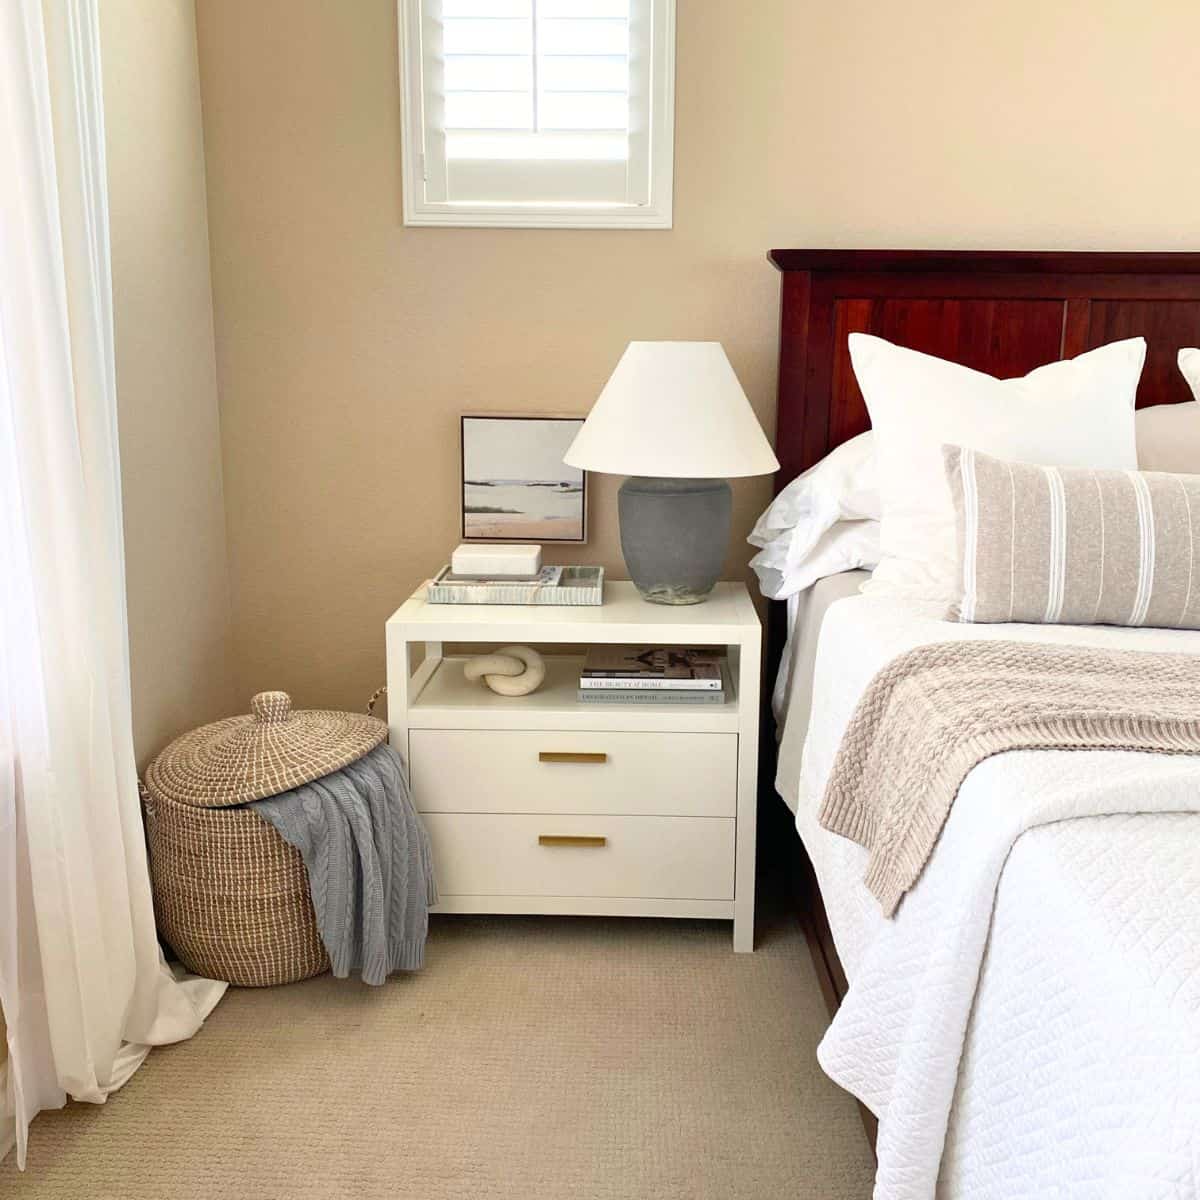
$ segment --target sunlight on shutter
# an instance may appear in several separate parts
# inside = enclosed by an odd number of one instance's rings
[[[586,202],[622,202],[626,199],[629,113],[629,0],[443,0],[441,14],[445,145],[448,199],[493,201],[576,200]],[[503,168],[506,162],[525,164],[515,170]]]
[[[654,186],[670,202],[669,93],[654,92],[653,78],[671,81],[671,51],[662,34],[674,27],[671,0],[407,0],[413,7],[412,35],[418,48],[416,92],[420,102],[421,158],[418,166],[426,203],[486,211],[487,207],[629,208],[649,205],[651,185],[651,127],[664,102],[668,125],[657,130],[667,167]]]

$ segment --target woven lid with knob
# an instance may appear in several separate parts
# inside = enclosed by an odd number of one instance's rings
[[[169,800],[198,807],[228,807],[271,796],[337,771],[364,756],[387,739],[387,725],[374,717],[352,713],[320,710],[292,710],[290,696],[282,691],[267,691],[252,697],[250,714],[218,721],[182,735],[165,748],[147,768],[145,781],[151,792]]]

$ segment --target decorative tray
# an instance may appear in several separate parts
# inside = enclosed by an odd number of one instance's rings
[[[603,566],[563,567],[557,583],[541,583],[537,581],[487,582],[446,581],[449,567],[444,567],[427,585],[427,603],[436,604],[535,605],[542,606],[591,606],[603,604]]]

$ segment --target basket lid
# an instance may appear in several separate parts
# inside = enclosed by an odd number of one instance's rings
[[[168,745],[147,768],[146,781],[150,790],[165,799],[197,807],[230,807],[277,794],[337,771],[364,756],[387,739],[387,724],[370,716],[344,712],[317,710],[292,710],[288,693],[270,690],[253,696],[250,715],[223,719],[184,734]]]

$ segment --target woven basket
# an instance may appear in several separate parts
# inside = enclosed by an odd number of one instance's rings
[[[191,973],[241,986],[256,987],[290,983],[328,971],[330,962],[318,932],[307,875],[299,852],[285,841],[270,824],[247,807],[198,808],[176,802],[143,789],[142,796],[148,834],[154,905],[159,930]]]

